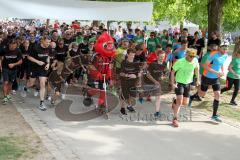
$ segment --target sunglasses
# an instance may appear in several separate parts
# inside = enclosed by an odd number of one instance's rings
[[[196,56],[191,56],[189,55],[190,58],[194,58]]]

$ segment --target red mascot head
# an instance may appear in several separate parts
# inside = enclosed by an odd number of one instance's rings
[[[106,32],[105,32],[100,36],[99,36],[95,44],[95,48],[96,52],[105,57],[114,57],[116,54],[116,50],[114,45],[114,41],[112,37]]]

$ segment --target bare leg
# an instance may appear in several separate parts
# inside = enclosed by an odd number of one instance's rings
[[[156,96],[156,101],[155,102],[156,108],[156,112],[159,112],[160,110],[160,104],[161,102],[160,95],[158,96]]]
[[[45,93],[45,89],[46,91],[45,86],[45,85],[47,78],[48,77],[39,77],[40,85],[40,101],[44,101]]]
[[[177,118],[178,114],[180,110],[181,104],[182,106],[183,99],[183,95],[178,95],[176,101],[176,103],[173,103],[173,108],[174,118]]]

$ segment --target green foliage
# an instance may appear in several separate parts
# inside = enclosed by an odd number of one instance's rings
[[[223,17],[223,21],[222,25],[224,30],[227,31],[232,31],[238,29],[240,29],[240,1],[238,0],[226,0],[225,7],[224,5]]]
[[[153,16],[154,20],[163,20],[168,19],[172,24],[176,24],[178,22],[183,21],[187,14],[188,9],[189,11],[189,6],[183,3],[181,3],[181,0],[155,0],[154,3],[154,9]]]

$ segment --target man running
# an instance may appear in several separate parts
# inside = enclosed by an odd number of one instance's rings
[[[137,82],[139,75],[140,69],[138,64],[134,62],[135,52],[135,50],[133,49],[128,49],[127,52],[127,57],[123,62],[122,60],[121,67],[120,77],[121,81],[121,94],[120,98],[121,104],[121,109],[120,111],[122,115],[127,115],[125,108],[124,103],[127,104],[127,109],[131,112],[135,112],[134,105],[135,105],[135,101],[136,93],[132,92],[131,93],[131,88],[135,88],[137,84]]]
[[[20,51],[17,47],[17,43],[15,39],[13,39],[9,41],[9,47],[3,50],[2,54],[2,57],[0,57],[0,71],[2,71],[3,77],[3,93],[4,97],[3,100],[3,104],[6,105],[8,101],[12,100],[11,99],[10,93],[12,89],[12,84],[15,79],[16,79],[17,73],[17,66],[22,64],[22,56]]]
[[[228,57],[227,52],[228,49],[226,45],[221,45],[218,51],[212,51],[209,56],[206,62],[203,66],[204,69],[203,74],[201,78],[201,86],[196,94],[192,95],[190,98],[189,105],[191,105],[192,100],[194,100],[197,96],[204,97],[208,89],[209,84],[211,86],[214,92],[213,110],[212,119],[213,120],[218,122],[222,122],[222,121],[217,114],[218,109],[219,105],[220,89],[220,76],[221,78],[224,74],[223,73],[223,65],[227,58]]]
[[[232,98],[230,102],[231,105],[236,106],[238,105],[236,101],[235,100],[238,94],[240,85],[240,49],[238,52],[237,50],[235,57],[234,56],[230,64],[228,70],[229,68],[229,71],[227,75],[226,88],[225,86],[222,90],[221,88],[221,93],[222,93],[231,89],[234,84],[234,91],[232,95]]]
[[[39,109],[43,111],[44,111],[47,109],[45,105],[44,106],[45,88],[45,84],[47,79],[49,67],[50,67],[50,60],[49,55],[51,52],[50,44],[51,40],[50,37],[46,36],[45,36],[41,38],[41,43],[35,47],[33,49],[28,57],[29,60],[33,63],[32,67],[32,71],[30,80],[28,85],[27,86],[27,87],[31,87],[35,84],[36,78],[39,78],[40,86],[40,102]]]
[[[171,73],[171,77],[172,85],[173,89],[175,89],[176,97],[173,101],[172,107],[174,115],[172,123],[174,127],[178,127],[179,126],[178,121],[178,114],[182,105],[187,105],[189,97],[190,88],[190,84],[192,83],[194,74],[198,76],[197,82],[198,84],[199,77],[198,75],[199,71],[198,69],[199,67],[197,58],[195,58],[197,54],[197,50],[193,49],[188,49],[187,52],[186,57],[178,60],[173,66],[173,69]],[[175,83],[176,80],[176,85]]]

